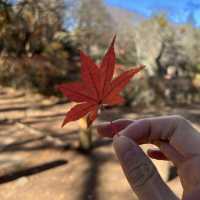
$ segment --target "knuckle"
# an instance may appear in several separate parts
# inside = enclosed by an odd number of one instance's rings
[[[176,123],[176,127],[178,128],[183,127],[183,126],[187,128],[187,127],[191,127],[191,125],[189,121],[182,116],[180,115],[176,115],[172,117],[175,119],[173,119]]]
[[[172,118],[178,122],[186,121],[186,120],[183,116],[179,115],[173,115]]]
[[[191,123],[186,119],[182,116],[180,115],[175,115],[175,119],[177,123],[177,128],[180,128],[185,127],[185,131],[186,129],[191,127]]]
[[[151,162],[148,160],[146,159],[139,162],[135,165],[131,165],[127,166],[127,173],[129,176],[129,180],[133,186],[134,187],[136,188],[144,186],[151,178],[155,173],[156,172],[155,168]]]

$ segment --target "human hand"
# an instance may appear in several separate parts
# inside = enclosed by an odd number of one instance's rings
[[[124,172],[132,188],[141,200],[153,200],[162,199],[173,200],[177,198],[164,182],[162,180],[154,165],[138,145],[150,143],[155,144],[160,150],[149,149],[148,154],[151,158],[167,160],[167,159],[173,162],[176,167],[184,190],[183,199],[186,200],[193,200],[200,195],[200,134],[191,125],[187,120],[179,116],[168,116],[162,117],[144,119],[132,121],[133,120],[118,120],[111,123],[106,123],[98,126],[98,131],[101,136],[113,136],[113,132],[115,132],[114,141],[114,147]]]

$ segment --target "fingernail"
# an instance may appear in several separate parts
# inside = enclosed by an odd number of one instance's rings
[[[105,122],[97,125],[97,130],[99,135],[105,137],[111,137],[109,138],[113,137],[113,132],[112,127],[110,122]]]

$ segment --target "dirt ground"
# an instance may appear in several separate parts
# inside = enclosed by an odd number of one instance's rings
[[[45,199],[52,200],[118,200],[124,199],[129,200],[137,199],[130,189],[126,180],[123,175],[117,160],[113,152],[111,140],[99,139],[94,130],[94,149],[89,155],[81,153],[75,149],[78,137],[79,128],[77,123],[72,123],[62,129],[60,128],[63,118],[68,106],[54,97],[42,97],[44,96],[28,93],[20,90],[16,90],[1,87],[0,90],[0,200],[41,200]],[[200,127],[200,105],[191,105],[193,106],[168,108],[151,108],[147,110],[143,110],[139,109],[131,111],[114,108],[106,111],[96,123],[110,119],[111,120],[122,117],[130,118],[134,119],[137,118],[170,114],[181,114],[193,122],[195,126]],[[162,161],[154,161],[163,178],[180,197],[182,190],[178,178],[168,181],[173,171],[170,163]]]

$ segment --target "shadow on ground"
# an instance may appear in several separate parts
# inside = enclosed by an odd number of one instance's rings
[[[13,181],[19,178],[23,177],[27,176],[26,177],[34,175],[40,173],[44,172],[44,171],[52,169],[57,167],[62,166],[68,163],[68,161],[64,160],[56,160],[54,161],[53,161],[34,166],[18,171],[3,175],[4,176],[0,176],[0,184],[9,183],[7,182]]]

